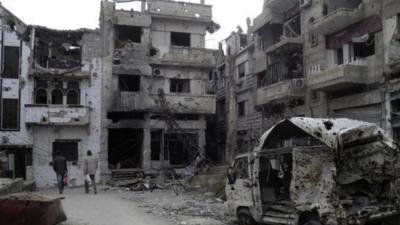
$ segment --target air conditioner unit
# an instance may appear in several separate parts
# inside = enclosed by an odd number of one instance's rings
[[[300,9],[301,8],[306,8],[310,6],[311,6],[312,2],[312,0],[299,0]]]
[[[304,86],[304,81],[300,79],[298,80],[296,80],[295,83],[295,87],[298,88],[303,88]]]

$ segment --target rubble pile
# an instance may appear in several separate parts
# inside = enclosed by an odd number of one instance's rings
[[[205,192],[198,188],[188,188],[180,193],[179,195],[176,195],[176,191],[169,188],[161,190],[155,190],[151,192],[146,191],[134,192],[125,192],[124,198],[137,202],[140,207],[144,209],[146,213],[150,213],[161,216],[166,217],[175,224],[190,225],[202,225],[211,224],[215,225],[224,224],[233,224],[233,219],[225,214],[224,200],[215,197],[215,193]]]

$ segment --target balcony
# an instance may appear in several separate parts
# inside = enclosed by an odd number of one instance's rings
[[[216,62],[216,57],[217,51],[208,49],[171,46],[169,49],[169,51],[163,54],[159,58],[155,57],[151,58],[152,64],[158,65],[181,66],[193,67],[208,68],[210,69],[215,68]]]
[[[283,14],[269,8],[264,8],[263,12],[253,20],[253,25],[251,29],[253,29],[250,31],[254,32],[258,31],[266,25],[271,24],[282,24],[283,22]]]
[[[29,71],[29,75],[34,77],[53,78],[62,77],[66,78],[83,79],[89,79],[90,77],[90,73],[88,72],[80,70],[82,66],[77,67],[70,69],[54,68],[48,67],[48,68],[40,66],[39,64],[35,63],[34,67],[30,68]]]
[[[181,2],[170,1],[160,0],[153,0],[148,3],[148,12],[154,17],[169,19],[171,18],[176,20],[177,19],[193,21],[206,22],[212,23],[212,5],[199,4],[186,2],[181,1]]]
[[[130,26],[145,27],[150,27],[151,23],[151,16],[144,13],[134,11],[116,10],[114,15],[115,17],[115,24],[120,25]]]
[[[292,7],[296,4],[299,4],[299,0],[266,0],[265,3],[265,7],[272,8],[276,10],[283,11],[288,9]]]
[[[300,47],[301,48],[303,44],[302,38],[300,37],[283,37],[279,42],[273,45],[266,50],[266,54],[271,53],[277,50],[282,48],[287,47],[288,50],[292,48],[296,48]]]
[[[306,92],[305,84],[305,80],[306,79],[302,78],[295,79],[285,80],[266,86],[257,89],[257,98],[256,105],[262,105],[273,102],[286,101],[292,99],[300,98],[305,96],[305,90]]]
[[[174,94],[165,94],[166,101],[170,110],[175,113],[182,113],[205,114],[214,114],[216,110],[216,95],[202,95],[180,94]],[[161,106],[158,94],[148,94],[140,92],[118,92],[114,94],[113,105],[113,111],[123,112],[130,111],[141,111],[158,112],[163,110]]]
[[[310,25],[310,31],[323,35],[333,34],[346,28],[347,27],[360,21],[364,18],[364,11],[361,9],[338,8],[327,15],[316,20]]]
[[[307,76],[307,84],[310,89],[314,90],[325,91],[342,90],[357,86],[364,85],[368,83],[365,75],[367,72],[367,66],[365,62],[356,64],[356,63],[335,66],[330,69],[319,71],[315,71],[311,73]]]
[[[89,124],[89,113],[90,111],[88,107],[81,106],[43,105],[25,105],[25,121],[27,125],[34,125],[45,126],[49,125],[64,126],[85,126]]]

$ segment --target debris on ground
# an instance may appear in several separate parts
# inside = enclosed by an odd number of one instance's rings
[[[0,178],[0,195],[10,194],[20,192],[23,190],[24,186],[24,182],[23,180],[19,178],[15,179],[4,178]]]
[[[150,213],[159,216],[166,217],[172,223],[186,225],[217,225],[232,224],[235,219],[227,215],[226,214],[224,203],[220,198],[216,197],[214,193],[208,192],[196,187],[189,187],[185,190],[181,190],[179,195],[176,195],[176,191],[170,186],[162,190],[155,190],[151,192],[147,191],[129,192],[125,192],[122,194],[125,199],[131,200],[139,204],[139,207],[143,208],[146,213]]]

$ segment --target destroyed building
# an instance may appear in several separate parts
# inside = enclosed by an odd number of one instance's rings
[[[56,178],[51,164],[56,152],[60,151],[67,158],[69,185],[74,186],[83,184],[82,162],[87,150],[91,150],[101,163],[97,174],[107,178],[113,169],[141,169],[148,170],[173,166],[182,167],[194,162],[196,158],[206,158],[206,140],[207,118],[215,113],[216,101],[213,88],[208,87],[207,78],[216,64],[216,50],[205,49],[205,35],[219,29],[219,25],[212,21],[212,7],[203,1],[192,3],[160,0],[156,1],[130,1],[139,5],[138,9],[123,10],[118,8],[118,1],[103,0],[101,4],[100,15],[100,29],[55,30],[44,27],[26,25],[6,9],[1,7],[2,36],[1,119],[0,134],[2,143],[0,147],[1,175],[12,178],[19,177],[34,181],[41,187],[56,184]]]
[[[92,150],[97,156],[100,146],[101,66],[100,52],[97,47],[100,39],[98,33],[92,30],[61,31],[35,26],[28,26],[3,7],[1,7],[1,39],[2,63],[1,84],[2,88],[1,97],[1,139],[0,152],[2,156],[2,176],[13,178],[20,177],[30,181],[35,181],[39,187],[53,185],[57,182],[51,163],[54,156],[58,150],[67,158],[69,170],[68,174],[71,186],[83,184],[82,160],[88,150]]]
[[[118,9],[119,2],[102,1],[101,22],[100,28],[102,36],[104,68],[103,81],[103,128],[102,149],[107,153],[109,170],[135,168],[148,170],[169,167],[179,167],[186,166],[195,160],[196,155],[205,155],[207,122],[206,117],[215,113],[216,97],[211,90],[207,90],[207,78],[215,66],[216,50],[205,49],[205,37],[207,32],[213,33],[219,26],[212,21],[212,7],[203,2],[197,3],[180,2],[161,0],[151,1],[131,1],[140,4],[139,8],[128,10]]]
[[[252,140],[252,136],[268,129],[273,124],[286,117],[297,116],[348,118],[376,123],[393,136],[396,141],[400,140],[398,119],[399,89],[398,83],[399,63],[400,1],[358,0],[345,1],[339,0],[265,0],[262,13],[248,26],[248,47],[241,46],[243,41],[234,41],[235,45],[242,47],[241,51],[232,53],[236,59],[233,63],[237,70],[233,72],[225,71],[225,84],[217,86],[221,81],[217,75],[214,81],[218,88],[224,86],[224,93],[217,96],[229,96],[229,76],[233,76],[236,82],[235,89],[237,99],[231,98],[237,108],[233,110],[236,115],[250,112],[252,116],[245,117],[250,129],[244,130],[240,116],[233,125],[226,120],[224,124],[228,127],[226,131],[221,128],[221,136],[227,136],[230,130],[235,130],[236,151],[241,152],[247,149],[241,149],[242,140]],[[253,98],[244,104],[240,96],[242,82],[240,78],[243,65],[237,64],[244,51],[249,55],[245,56],[251,67],[245,75],[255,81],[245,84],[253,86],[249,90]],[[228,102],[224,102],[222,97],[217,100],[217,121],[223,121],[223,118],[229,118]],[[229,37],[225,42],[227,46],[225,58],[227,63],[232,43]],[[225,63],[214,71],[219,73],[230,66]],[[260,130],[260,132],[248,132],[252,130]],[[236,31],[234,36],[240,36]],[[226,148],[226,152],[232,151]]]

